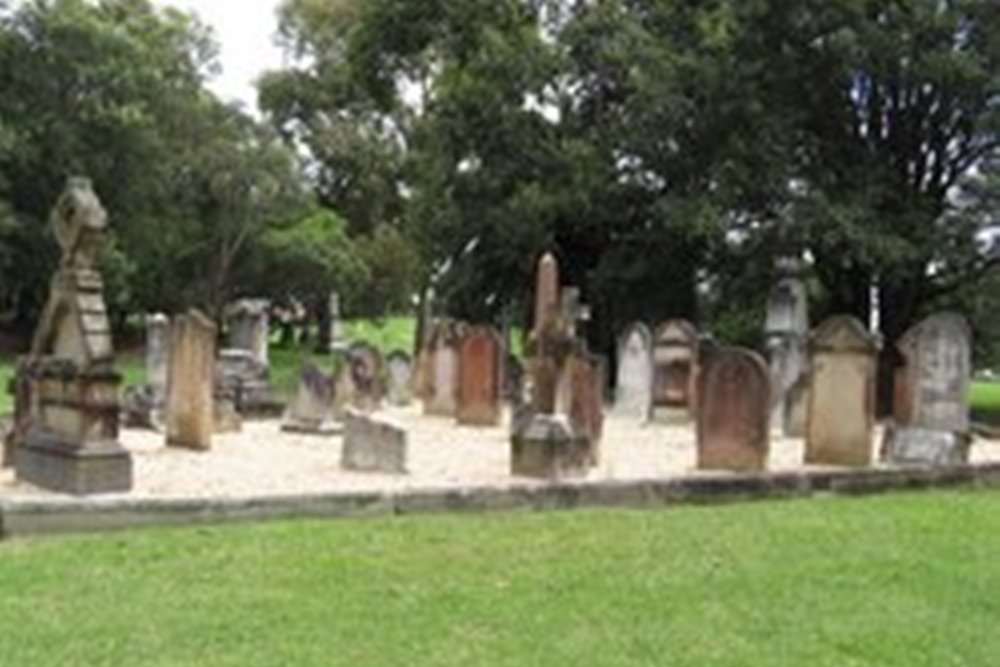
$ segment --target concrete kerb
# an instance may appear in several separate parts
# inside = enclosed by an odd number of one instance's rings
[[[471,513],[616,508],[648,510],[682,505],[726,503],[808,497],[818,495],[864,495],[896,491],[962,487],[1000,488],[1000,463],[931,468],[923,467],[853,470],[823,470],[745,475],[705,474],[651,480],[553,483],[517,482],[504,486],[333,493],[329,494],[233,499],[153,499],[65,498],[0,501],[0,538],[71,533],[85,533],[159,526],[178,526],[305,518],[353,518],[440,513]]]

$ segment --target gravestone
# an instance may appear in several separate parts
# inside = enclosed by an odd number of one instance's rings
[[[191,311],[175,318],[171,333],[170,359],[166,408],[167,418],[167,445],[202,450],[209,450],[214,429],[216,325],[199,311]]]
[[[429,344],[429,396],[424,405],[424,414],[434,416],[455,417],[457,408],[457,402],[459,363],[458,347],[462,336],[462,328],[453,322],[442,321],[436,326]]]
[[[387,399],[392,406],[403,407],[410,405],[412,401],[413,363],[410,355],[402,351],[396,350],[389,354],[386,361],[387,371]]]
[[[699,338],[697,329],[688,321],[675,319],[663,323],[656,331],[653,344],[653,381],[652,402],[654,419],[670,421],[678,420],[687,421],[693,416],[697,408],[697,382]]]
[[[766,469],[769,450],[770,419],[769,377],[766,364],[760,356],[750,351],[734,348],[720,348],[711,352],[703,362],[698,390],[697,427],[698,467],[702,469],[718,469],[742,472],[758,472]]]
[[[407,432],[400,426],[382,417],[376,417],[350,409],[346,417],[344,442],[342,453],[341,466],[346,470],[372,473],[407,474]]]
[[[131,455],[118,443],[121,376],[115,371],[111,332],[103,296],[103,280],[95,265],[107,225],[107,216],[88,179],[70,178],[52,213],[52,224],[62,252],[61,264],[51,284],[49,296],[33,340],[30,355],[18,363],[16,421],[11,441],[16,478],[50,490],[78,495],[131,490],[133,472]]]
[[[875,387],[878,355],[880,348],[880,338],[869,333],[861,322],[850,316],[837,316],[827,320],[819,326],[810,339],[811,367],[808,399],[805,462],[811,464],[862,466],[870,465],[872,458],[872,434],[875,418]]]
[[[269,301],[261,299],[244,299],[237,302],[230,307],[228,315],[228,349],[248,350],[261,368],[269,369]]]
[[[341,351],[345,350],[347,346],[345,342],[344,336],[339,293],[335,292],[331,292],[329,296],[328,306],[330,319],[329,324],[329,338],[331,351]]]
[[[350,355],[346,353],[337,356],[337,369],[334,375],[334,420],[341,422],[345,421],[349,409],[355,409],[357,389],[354,380],[355,372],[352,366]]]
[[[288,406],[281,427],[282,431],[323,435],[331,435],[341,431],[334,418],[334,403],[335,385],[333,377],[329,376],[313,364],[306,364],[302,370],[295,398]]]
[[[523,420],[521,425],[513,431],[511,439],[511,475],[553,480],[582,477],[587,475],[593,463],[592,443],[586,436],[575,432],[566,416],[560,415],[534,414]]]
[[[560,312],[560,284],[558,263],[554,255],[550,253],[546,253],[539,262],[536,276],[534,317],[533,326],[533,337],[538,337],[544,329],[547,322],[559,316]]]
[[[164,426],[164,415],[169,357],[170,319],[162,314],[146,315],[145,322],[146,335],[145,356],[146,384],[126,388],[122,403],[122,418],[126,426],[162,430]]]
[[[790,437],[801,437],[804,426],[800,416],[804,414],[804,393],[795,386],[802,387],[808,370],[808,300],[805,285],[799,277],[788,270],[785,275],[773,288],[768,301],[765,328],[765,341],[769,359],[772,393],[772,428],[780,430]]]
[[[502,374],[503,344],[497,332],[490,328],[476,327],[466,332],[459,344],[459,359],[457,403],[456,416],[459,424],[471,426],[496,426],[500,422],[502,410]]]
[[[372,412],[378,410],[381,406],[384,393],[383,379],[384,367],[384,361],[380,352],[374,347],[366,343],[355,343],[350,347],[348,358],[354,390],[354,399],[351,405],[360,410],[366,412]]]
[[[603,435],[604,413],[604,392],[606,373],[606,365],[601,357],[589,353],[580,348],[572,357],[568,365],[569,369],[570,397],[568,408],[569,421],[574,434],[585,437],[590,444],[590,453],[591,465],[598,465],[600,445]]]
[[[644,324],[639,323],[631,326],[621,338],[618,348],[618,364],[614,410],[617,415],[643,421],[650,419],[652,408],[653,373],[652,334]]]
[[[921,463],[936,464],[965,462],[967,456],[969,423],[969,390],[971,378],[971,332],[963,316],[952,313],[939,313],[926,319],[911,329],[902,337],[897,346],[905,362],[897,375],[898,386],[896,399],[899,405],[895,426],[889,434],[887,449],[890,460],[900,463]]]

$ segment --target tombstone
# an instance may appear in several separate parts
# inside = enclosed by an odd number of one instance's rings
[[[696,411],[697,407],[696,381],[698,369],[698,355],[699,339],[697,329],[687,321],[676,319],[663,323],[656,331],[653,343],[653,379],[652,406],[654,419],[671,421],[678,420],[688,421]]]
[[[33,340],[30,355],[19,362],[15,381],[17,421],[11,440],[16,478],[56,492],[86,494],[131,490],[133,473],[131,456],[119,443],[119,390],[122,378],[115,370],[110,328],[103,296],[103,280],[94,263],[103,241],[108,218],[88,179],[70,178],[52,213],[52,222],[62,253],[61,264],[51,284],[49,297]]]
[[[804,283],[797,275],[787,274],[773,287],[768,301],[765,328],[765,341],[768,353],[772,392],[772,428],[780,430],[789,436],[801,436],[804,425],[800,418],[804,413],[804,394],[801,390],[808,370],[808,299]],[[794,390],[797,384],[800,390]]]
[[[561,415],[535,414],[523,421],[523,427],[513,430],[511,441],[511,475],[553,480],[583,477],[588,473],[593,463],[592,443],[585,435],[575,432],[567,417]]]
[[[209,450],[214,429],[215,379],[215,356],[217,329],[214,323],[199,311],[191,311],[187,314],[176,317],[172,328],[166,409],[167,417],[167,445],[202,450]]]
[[[899,463],[917,463],[938,464],[959,463],[967,461],[969,422],[969,390],[971,378],[971,332],[963,316],[953,313],[940,313],[926,319],[908,331],[896,345],[905,360],[897,375],[897,403],[896,424],[890,433],[886,449],[890,460]]]
[[[645,422],[650,418],[652,409],[653,371],[652,336],[645,324],[637,323],[628,328],[621,338],[618,347],[618,361],[614,411],[617,415]]]
[[[282,421],[281,430],[287,432],[320,435],[331,435],[340,432],[339,425],[335,423],[334,410],[335,383],[333,377],[326,374],[314,364],[307,363],[302,369],[295,397],[289,404]]]
[[[698,468],[703,469],[719,469],[740,472],[758,472],[766,469],[769,450],[770,389],[767,366],[761,357],[753,352],[736,348],[721,348],[712,352],[703,362],[698,388],[697,429]]]
[[[372,473],[407,474],[407,432],[400,426],[382,417],[376,417],[350,409],[346,417],[344,443],[342,452],[341,467],[347,470]]]
[[[216,361],[216,400],[221,404],[231,405],[234,413],[239,417],[244,416],[252,418],[270,418],[282,413],[284,406],[273,397],[269,379],[269,369],[261,365],[258,357],[250,350],[230,348],[221,350]]]
[[[389,354],[386,361],[387,381],[387,399],[390,404],[397,407],[406,407],[412,402],[413,364],[410,355],[397,349]]]
[[[156,314],[145,317],[146,337],[145,356],[146,384],[126,387],[122,401],[122,421],[127,427],[149,428],[155,430],[162,430],[164,423],[164,408],[169,358],[169,343],[170,321],[164,314]]]
[[[349,409],[355,409],[357,401],[357,389],[354,379],[356,373],[352,366],[349,354],[344,354],[339,358],[337,370],[334,374],[334,419],[341,422],[345,420]]]
[[[811,464],[869,466],[872,460],[872,435],[875,418],[875,387],[880,339],[868,332],[860,321],[850,316],[838,316],[825,320],[810,337],[810,384],[808,394],[805,462]]]
[[[349,348],[348,359],[352,382],[354,386],[354,399],[351,405],[364,412],[372,412],[377,410],[381,407],[384,391],[383,379],[384,367],[384,361],[380,352],[374,347],[366,343],[355,343]]]
[[[569,364],[570,390],[570,398],[568,406],[569,421],[574,434],[585,437],[590,444],[590,461],[595,467],[598,463],[600,445],[603,435],[604,411],[604,389],[606,382],[606,364],[602,358],[582,350],[573,355]]]
[[[269,369],[269,301],[260,299],[243,299],[232,305],[228,314],[228,348],[232,349],[249,351],[260,367]]]
[[[504,346],[497,332],[490,328],[478,327],[469,330],[462,338],[459,344],[459,362],[456,418],[459,424],[471,426],[495,426],[500,423],[502,411],[502,379]]]
[[[452,417],[456,416],[457,404],[459,361],[458,347],[461,339],[461,328],[454,323],[445,321],[438,324],[435,328],[428,346],[429,352],[429,395],[424,404],[425,415]]]
[[[550,253],[546,253],[539,262],[536,275],[534,319],[533,326],[533,337],[537,337],[542,333],[547,321],[558,317],[560,310],[560,291],[559,268],[558,263],[554,255]]]

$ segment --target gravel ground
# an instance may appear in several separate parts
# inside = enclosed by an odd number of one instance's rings
[[[126,430],[122,437],[123,444],[134,453],[135,487],[130,497],[190,498],[266,496],[342,491],[457,487],[474,485],[535,484],[539,482],[509,476],[509,441],[507,428],[478,429],[461,427],[446,419],[422,417],[416,408],[386,410],[383,414],[406,428],[409,434],[409,474],[404,476],[352,473],[340,469],[341,437],[296,435],[281,433],[279,421],[246,422],[241,433],[216,436],[210,452],[197,452],[165,447],[163,435],[148,431]],[[694,431],[691,425],[641,424],[611,415],[606,418],[600,465],[592,471],[588,479],[643,479],[701,473],[695,471]],[[771,444],[770,469],[775,471],[801,469],[803,442],[775,437]],[[37,497],[47,493],[14,481],[12,470],[0,471],[0,498]],[[972,461],[1000,461],[1000,441],[978,440],[973,446]],[[882,439],[878,432],[872,446]]]

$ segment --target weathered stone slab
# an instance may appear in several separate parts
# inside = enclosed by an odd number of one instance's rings
[[[197,449],[210,449],[213,430],[216,337],[217,331],[215,324],[199,311],[192,311],[187,314],[176,317],[171,334],[170,365],[167,396],[167,445]]]
[[[697,427],[697,443],[698,467],[702,469],[720,469],[744,472],[762,471],[766,468],[769,450],[770,416],[769,377],[766,365],[760,356],[750,351],[733,348],[718,348],[703,360],[698,390]]]
[[[345,420],[345,432],[341,463],[344,469],[362,472],[397,474],[406,474],[407,458],[407,433],[402,427],[384,419],[353,410],[349,410]]]
[[[573,354],[567,364],[570,394],[567,411],[571,428],[575,434],[585,437],[591,446],[591,465],[598,465],[600,446],[603,435],[604,413],[604,390],[606,382],[606,364],[602,358],[581,350]]]
[[[335,384],[334,380],[313,364],[306,364],[302,370],[295,398],[289,405],[281,427],[283,431],[324,435],[335,434],[341,430],[334,418],[334,406]]]
[[[670,320],[659,326],[654,337],[653,358],[654,368],[653,391],[653,415],[655,419],[673,420],[677,419],[688,420],[697,410],[697,381],[699,338],[697,329],[689,322],[682,320]]]
[[[512,436],[511,467],[511,475],[554,480],[586,476],[592,464],[591,443],[587,437],[574,432],[567,418],[553,415],[539,414],[533,416],[525,428]]]
[[[654,373],[652,345],[652,334],[644,324],[638,323],[629,327],[621,337],[618,348],[618,363],[614,410],[617,415],[644,421],[648,420],[652,414]]]
[[[466,332],[459,344],[459,360],[456,416],[459,424],[473,426],[495,426],[499,424],[502,413],[502,363],[504,346],[497,332],[490,328],[476,327]]]
[[[411,404],[413,396],[412,386],[413,382],[413,361],[409,354],[402,351],[396,350],[389,354],[386,361],[387,387],[387,400],[392,406],[403,407]]]
[[[797,275],[787,274],[774,287],[769,296],[765,326],[765,337],[770,369],[772,393],[772,428],[785,431],[785,435],[794,435],[788,432],[788,426],[796,426],[794,417],[790,414],[802,407],[795,403],[800,396],[792,396],[793,389],[808,373],[808,300],[804,282]]]
[[[429,386],[430,394],[424,405],[424,414],[436,416],[452,417],[456,416],[459,375],[459,354],[458,347],[462,337],[463,328],[452,322],[442,321],[434,328],[428,345],[430,355],[429,368],[431,380]]]
[[[535,305],[533,327],[533,337],[539,337],[548,322],[558,317],[560,313],[560,283],[558,262],[553,254],[547,253],[540,259],[537,270],[535,292]]]
[[[871,334],[854,317],[838,316],[826,320],[812,335],[810,343],[811,357],[810,387],[808,397],[805,461],[811,464],[866,466],[872,462],[872,434],[875,418],[875,384],[880,340]]]
[[[265,369],[269,369],[269,312],[270,304],[267,300],[259,299],[244,299],[235,303],[229,308],[228,317],[228,348],[247,351],[251,353],[259,366]]]
[[[366,343],[354,343],[349,350],[348,359],[354,391],[352,405],[359,410],[366,412],[373,412],[381,407],[384,394],[384,360],[378,349]]]
[[[897,464],[916,464],[942,466],[967,463],[971,438],[956,432],[910,427],[888,429],[886,438],[887,458]]]

